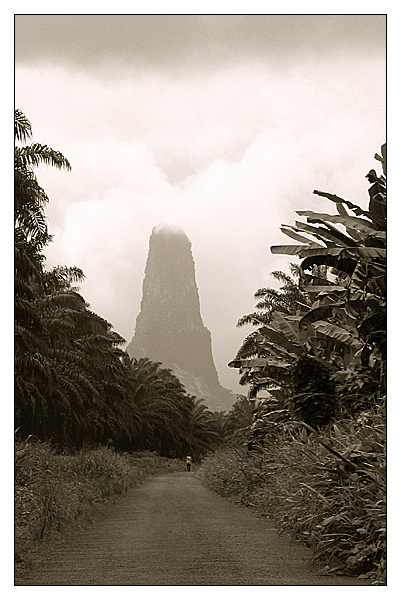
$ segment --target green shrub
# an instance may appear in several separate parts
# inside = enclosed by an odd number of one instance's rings
[[[71,527],[91,521],[95,508],[110,497],[123,493],[150,475],[185,469],[182,461],[161,457],[151,452],[119,454],[106,447],[84,450],[74,455],[57,454],[49,444],[36,441],[32,438],[26,443],[16,442],[15,469],[15,543],[16,561],[26,567],[30,564],[42,541],[58,534],[65,535]]]
[[[300,424],[289,422],[281,425],[281,435],[276,443],[253,452],[226,448],[205,459],[198,475],[211,487],[219,493],[256,508],[260,514],[274,518],[280,531],[290,531],[295,538],[311,547],[322,572],[334,572],[368,578],[381,583],[385,580],[386,566],[386,492],[385,421],[384,410],[378,409],[360,414],[357,420],[351,419],[341,421],[316,433],[310,433]]]
[[[338,413],[338,404],[336,396],[335,385],[331,378],[331,372],[329,368],[313,357],[304,355],[299,358],[292,367],[291,373],[291,377],[293,392],[290,397],[290,409],[295,418],[300,420],[314,427],[316,426],[320,427],[329,424]]]
[[[199,472],[199,477],[207,482],[206,483],[220,495],[236,499],[246,503],[247,498],[252,494],[255,488],[256,482],[259,482],[260,472],[257,466],[257,462],[246,450],[233,447],[224,447],[217,450],[213,455],[209,455],[202,463]]]

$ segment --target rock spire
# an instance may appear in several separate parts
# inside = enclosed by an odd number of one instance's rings
[[[211,335],[203,323],[200,311],[199,295],[195,277],[195,267],[190,241],[182,229],[170,224],[162,224],[153,228],[149,244],[149,249],[143,284],[143,292],[140,312],[137,317],[134,337],[127,348],[128,355],[135,358],[146,357],[153,361],[161,362],[163,366],[172,370],[186,389],[187,393],[203,400],[210,410],[230,410],[236,398],[231,392],[220,385],[212,354]]]

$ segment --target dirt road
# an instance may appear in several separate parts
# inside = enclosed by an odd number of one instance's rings
[[[316,576],[309,564],[310,552],[277,535],[268,519],[259,518],[250,510],[234,504],[203,487],[193,473],[182,472],[154,477],[129,493],[107,509],[103,517],[85,530],[77,532],[67,544],[57,549],[44,565],[24,581],[23,585],[45,586],[50,585],[185,585],[221,585],[228,586],[257,585],[270,586],[363,585],[368,583],[351,578]]]

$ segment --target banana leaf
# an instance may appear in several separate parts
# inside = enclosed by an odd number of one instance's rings
[[[300,327],[301,327],[307,324],[326,319],[332,316],[333,312],[333,308],[332,305],[324,305],[311,310],[307,314],[303,316],[300,322]]]
[[[347,211],[343,205],[343,199],[338,198],[340,197],[335,196],[335,199],[332,200],[336,203],[336,207],[339,214],[340,215],[347,218],[350,216]]]
[[[290,341],[281,333],[269,327],[264,327],[260,329],[260,333],[261,333],[271,340],[271,341],[287,350],[292,354],[300,355],[302,353],[302,349],[299,344],[295,344]]]
[[[329,223],[325,222],[324,227],[316,227],[296,221],[295,223],[300,231],[302,230],[318,237],[326,243],[331,242],[338,243],[346,247],[355,245],[355,238],[348,236],[337,230],[334,226]],[[346,218],[352,218],[351,216]]]
[[[310,240],[305,237],[300,235],[296,233],[291,229],[287,228],[287,226],[283,226],[279,229],[285,234],[296,241],[309,244],[309,243],[313,243],[313,240]]]
[[[370,235],[374,235],[377,230],[373,226],[373,224],[369,221],[355,217],[343,217],[340,215],[332,215],[324,213],[316,213],[312,211],[306,210],[308,211],[296,211],[296,214],[307,217],[311,222],[318,221],[328,221],[334,223],[338,223],[343,225],[357,230]]]
[[[342,242],[345,246],[355,246],[355,238],[351,236],[345,234],[340,231],[330,223],[324,223],[325,227],[329,228],[332,236],[337,239],[338,242]],[[362,241],[360,235],[359,237],[359,241]]]
[[[299,344],[299,339],[298,332],[283,315],[281,312],[275,311],[273,314],[273,319],[270,324],[273,326],[276,321],[278,326],[288,340],[293,343]]]
[[[347,345],[353,346],[358,348],[362,346],[361,342],[358,340],[347,330],[325,321],[316,321],[313,325],[314,329],[318,332],[330,338],[334,339]]]
[[[337,285],[332,284],[334,285],[312,285],[304,286],[303,285],[302,290],[307,292],[322,293],[328,293],[337,291],[344,292],[346,291],[346,287]]]
[[[267,366],[271,369],[280,369],[287,372],[291,365],[282,361],[276,361],[271,359],[263,358],[254,358],[252,359],[244,359],[234,360],[228,363],[228,366],[231,368],[262,368],[265,375],[269,374],[264,372]]]
[[[261,372],[262,375],[269,377],[270,380],[274,380],[277,384],[278,383],[283,380],[288,378],[290,370],[289,366],[284,364],[280,365],[281,364],[272,364],[269,362],[263,369]],[[259,383],[259,378],[257,375],[257,383]]]
[[[263,350],[263,353],[271,355],[278,359],[282,360],[283,359],[289,360],[293,357],[286,349],[268,340],[267,340],[265,336],[260,335],[260,339],[256,340],[259,345]]]
[[[313,193],[320,196],[325,197],[330,200],[336,203],[338,209],[338,204],[344,204],[348,207],[358,216],[365,216],[369,218],[369,212],[365,211],[358,206],[349,201],[343,199],[333,194],[316,190],[314,190]]]
[[[295,227],[293,227],[294,230],[301,233],[309,233],[315,236],[316,238],[324,243],[326,243],[324,238],[318,234],[317,229],[317,228],[302,222],[296,221],[295,222]]]
[[[364,247],[360,247],[358,248],[351,248],[353,254],[356,254],[362,258],[367,259],[375,258],[379,258],[386,259],[386,248]]]
[[[303,249],[298,252],[298,255],[302,258],[313,256],[326,255],[337,256],[349,250],[349,248],[340,247],[336,246],[337,247],[329,247],[315,248],[311,248]]]
[[[365,247],[351,247],[343,248],[345,247],[315,248],[304,248],[298,247],[299,249],[297,253],[301,258],[305,258],[313,256],[321,256],[325,255],[336,256],[343,254],[344,255],[353,255],[365,259],[371,259],[375,258],[386,259],[386,249],[381,247],[379,248],[363,246]],[[281,248],[276,246],[271,248],[272,253],[275,254],[280,253],[272,250],[274,249]]]
[[[303,251],[310,249],[314,249],[322,251],[326,249],[325,247],[315,243],[312,243],[308,245],[287,245],[271,246],[271,252],[274,254],[278,254],[299,255]]]
[[[259,367],[257,366],[264,367],[267,363],[267,359],[265,358],[255,358],[251,359],[242,359],[234,360],[228,363],[229,368],[236,368]]]

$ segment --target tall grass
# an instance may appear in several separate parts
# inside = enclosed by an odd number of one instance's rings
[[[124,493],[150,475],[159,473],[183,470],[185,465],[179,460],[168,459],[149,452],[117,454],[112,449],[104,447],[82,451],[74,455],[57,454],[49,444],[32,440],[28,443],[17,442],[16,447],[15,476],[15,550],[16,564],[23,568],[28,568],[33,565],[34,556],[41,548],[45,540],[66,535],[74,527],[91,521],[98,507],[111,497]]]
[[[320,565],[322,573],[339,573],[371,579],[375,582],[384,583],[386,575],[386,507],[385,420],[381,409],[362,414],[358,420],[344,420],[313,434],[301,425],[288,423],[277,426],[276,442],[251,452],[241,448],[224,448],[209,457],[202,464],[199,475],[208,485],[222,495],[230,497],[246,505],[255,507],[260,514],[274,518],[280,531],[289,531],[300,541],[313,548],[315,559]]]

